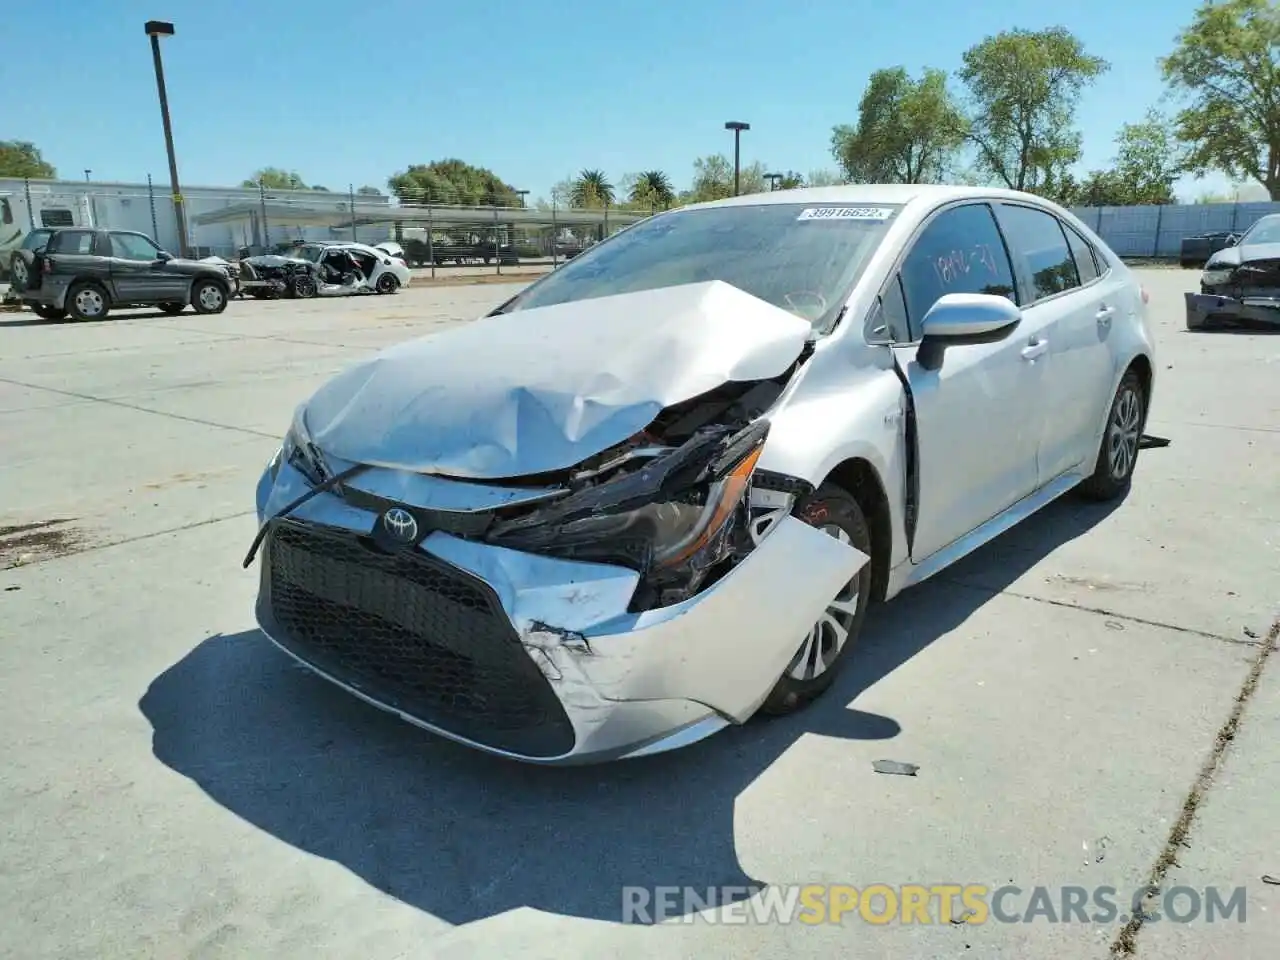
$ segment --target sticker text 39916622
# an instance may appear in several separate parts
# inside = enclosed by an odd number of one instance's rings
[[[894,212],[892,208],[857,206],[831,206],[829,207],[812,207],[803,209],[797,217],[797,221],[842,220],[883,221],[890,219]]]

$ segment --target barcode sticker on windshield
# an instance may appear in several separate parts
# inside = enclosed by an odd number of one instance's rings
[[[857,220],[880,221],[888,220],[893,215],[893,210],[889,208],[865,207],[817,207],[803,209],[796,219],[800,221],[821,220]]]

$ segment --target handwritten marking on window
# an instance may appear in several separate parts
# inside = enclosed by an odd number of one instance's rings
[[[993,277],[999,276],[995,258],[988,244],[980,244],[968,250],[956,248],[937,257],[934,263],[934,268],[938,278],[944,286],[951,286],[974,271],[975,266]]]

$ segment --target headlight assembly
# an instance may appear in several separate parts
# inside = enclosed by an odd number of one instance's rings
[[[1230,282],[1233,275],[1233,269],[1229,268],[1215,268],[1205,270],[1202,275],[1201,282],[1207,286],[1219,286]]]
[[[755,466],[762,452],[768,426],[763,420],[734,435],[717,429],[698,435],[667,455],[653,459],[635,471],[578,492],[519,519],[497,522],[486,538],[495,545],[569,559],[626,565],[656,580],[696,578],[724,557],[726,540],[742,510]]]

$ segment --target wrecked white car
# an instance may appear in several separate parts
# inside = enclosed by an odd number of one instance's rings
[[[277,646],[346,690],[434,732],[496,754],[545,764],[643,756],[689,743],[757,714],[794,711],[824,691],[855,650],[867,605],[927,578],[1071,488],[1112,499],[1128,488],[1152,391],[1154,364],[1143,290],[1106,244],[1066,210],[1022,193],[966,188],[862,185],[761,194],[676,210],[637,224],[535,283],[484,319],[387,350],[337,376],[304,403],[257,487],[258,536],[244,565],[262,551],[258,622]]]

